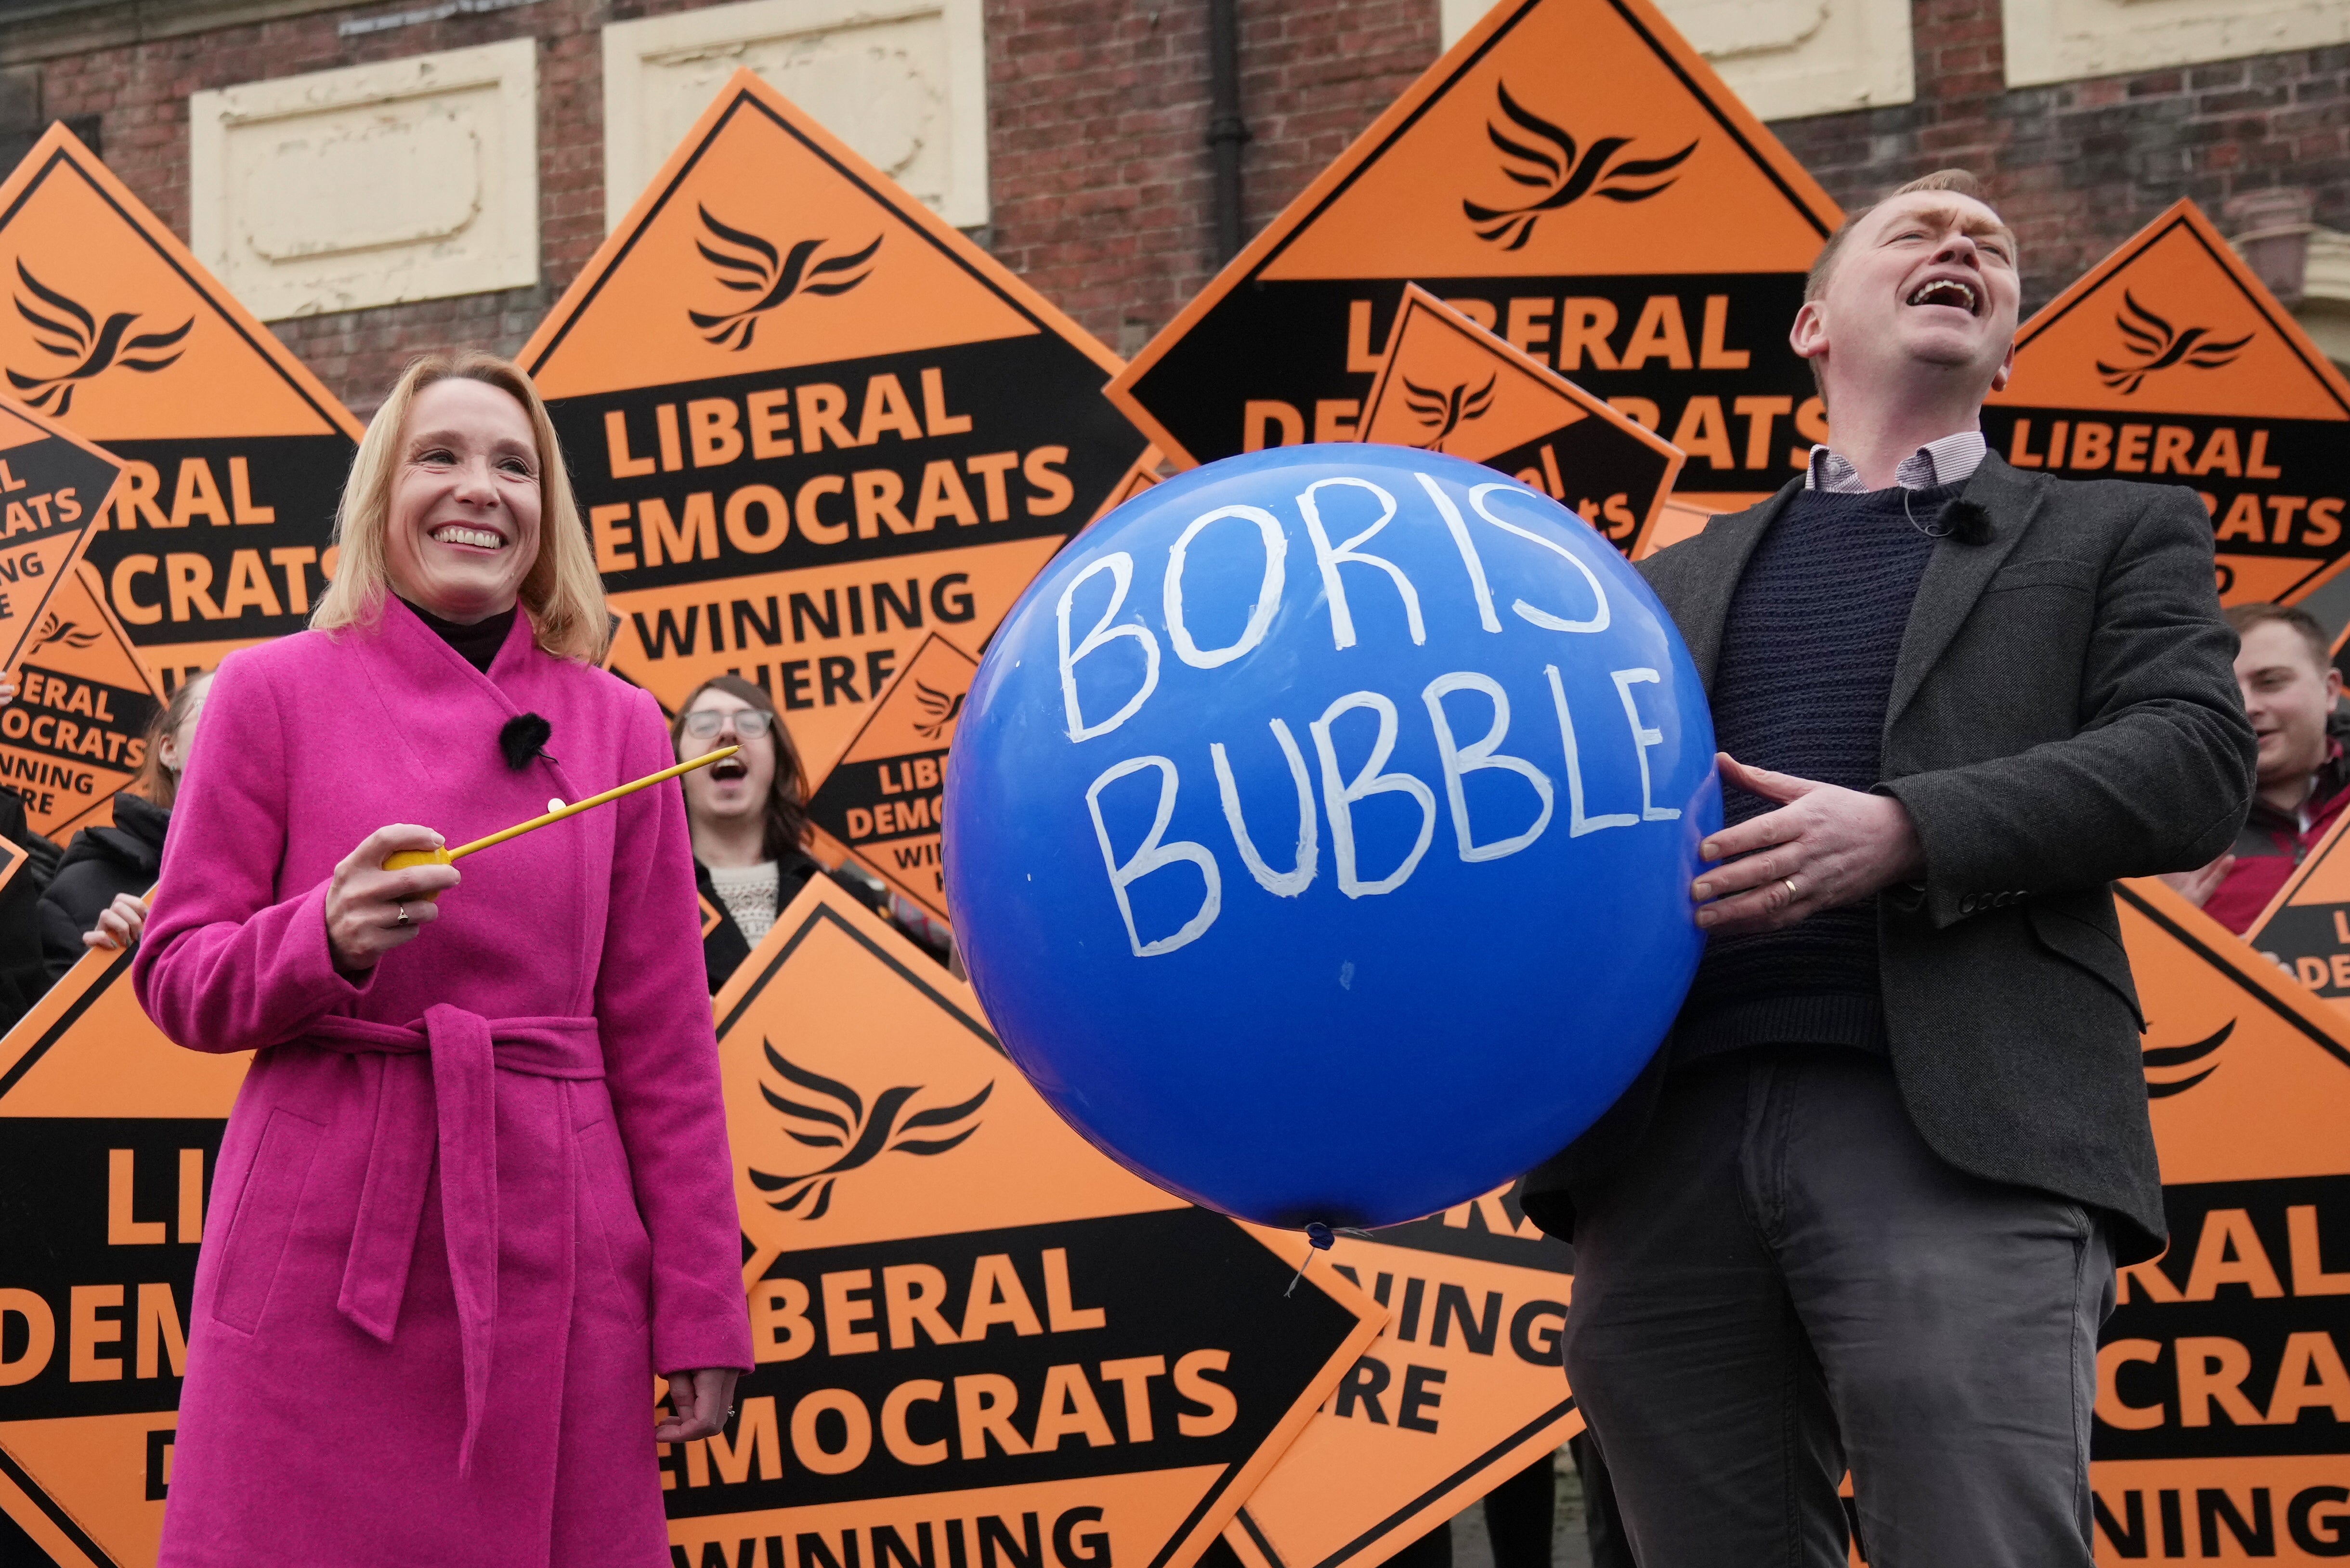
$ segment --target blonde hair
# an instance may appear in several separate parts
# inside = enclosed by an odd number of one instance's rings
[[[417,394],[434,382],[454,379],[476,380],[507,392],[527,411],[537,448],[542,501],[538,554],[518,591],[539,648],[551,654],[591,664],[600,661],[608,639],[610,623],[600,576],[595,568],[554,427],[542,400],[526,373],[508,360],[469,350],[452,355],[431,354],[411,361],[376,413],[359,448],[341,499],[335,533],[339,556],[331,583],[310,618],[313,629],[329,630],[377,622],[390,585],[387,548],[391,491],[405,428]]]

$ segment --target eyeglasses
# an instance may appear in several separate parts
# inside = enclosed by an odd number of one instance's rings
[[[758,740],[769,732],[773,721],[771,715],[756,708],[734,711],[696,710],[684,713],[682,721],[684,733],[698,739],[707,739],[717,735],[723,727],[731,722],[737,735],[743,740]]]

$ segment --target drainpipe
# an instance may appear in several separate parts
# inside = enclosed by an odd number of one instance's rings
[[[1209,0],[1209,40],[1211,79],[1211,118],[1207,140],[1213,159],[1213,219],[1215,230],[1215,259],[1220,265],[1236,255],[1243,244],[1241,161],[1242,147],[1251,137],[1240,111],[1239,54],[1237,0]]]

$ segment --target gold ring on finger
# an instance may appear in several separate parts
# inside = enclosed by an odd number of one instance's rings
[[[1794,901],[1798,896],[1795,885],[1791,877],[1782,877],[1782,882],[1787,892],[1790,903]]]

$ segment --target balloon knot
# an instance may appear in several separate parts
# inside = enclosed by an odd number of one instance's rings
[[[1329,1226],[1318,1221],[1309,1223],[1305,1229],[1307,1239],[1315,1250],[1329,1250],[1334,1244],[1334,1233]]]

